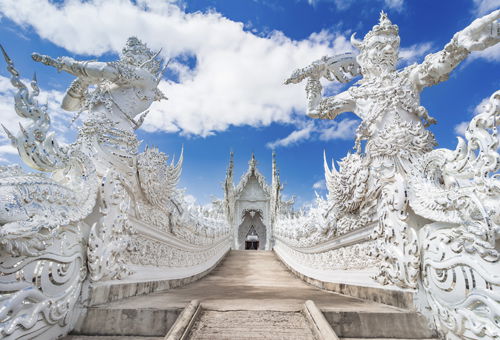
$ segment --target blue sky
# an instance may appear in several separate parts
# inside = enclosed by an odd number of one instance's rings
[[[169,155],[179,154],[182,144],[185,150],[185,161],[180,185],[201,204],[209,203],[212,196],[222,197],[221,183],[224,179],[230,151],[235,152],[235,174],[237,179],[245,170],[251,153],[255,152],[261,171],[270,181],[271,149],[275,148],[286,196],[297,195],[297,207],[314,199],[314,191],[324,194],[322,153],[325,149],[328,157],[338,160],[353,148],[353,132],[359,122],[353,114],[345,114],[332,121],[318,121],[306,118],[304,84],[283,86],[283,81],[295,68],[302,67],[323,56],[352,51],[348,38],[354,31],[362,38],[378,20],[378,13],[383,9],[400,29],[401,42],[400,67],[422,61],[425,55],[440,50],[452,37],[454,33],[464,28],[475,18],[500,7],[500,0],[407,1],[403,0],[224,0],[163,1],[155,0],[89,0],[85,1],[1,0],[0,5],[0,43],[6,48],[22,75],[29,78],[36,71],[42,89],[41,100],[49,102],[54,128],[65,142],[72,142],[75,137],[74,131],[80,122],[70,127],[71,115],[58,108],[61,98],[72,77],[31,61],[30,54],[34,51],[54,57],[68,55],[78,59],[114,60],[128,36],[138,36],[154,49],[163,48],[163,57],[172,58],[171,67],[160,85],[170,100],[154,104],[150,114],[138,134],[143,143],[157,146]],[[463,133],[464,125],[480,108],[482,102],[500,87],[500,45],[473,55],[455,70],[448,81],[423,91],[421,102],[439,122],[431,128],[441,147],[455,148],[457,134]],[[0,66],[0,119],[11,131],[17,131],[17,119],[12,106],[12,89],[2,60]],[[18,162],[18,158],[5,137],[0,136],[0,159],[3,164]],[[326,90],[330,93],[341,92],[347,85],[330,84]]]

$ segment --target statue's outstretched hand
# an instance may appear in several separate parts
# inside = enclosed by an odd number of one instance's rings
[[[355,56],[351,53],[346,53],[342,54],[329,57],[325,56],[320,59],[315,61],[308,66],[295,70],[289,78],[283,84],[299,83],[307,78],[318,80],[323,77],[331,81],[337,81],[342,83],[346,83],[353,77],[359,74],[359,65],[357,64]]]
[[[465,48],[469,51],[481,51],[500,42],[500,22],[498,21],[500,17],[500,10],[496,10],[489,14],[475,20],[467,27],[463,30],[457,33],[454,38],[455,38],[460,46]]]
[[[34,61],[43,63],[45,65],[54,67],[58,69],[59,70],[63,70],[67,71],[75,62],[76,61],[72,58],[68,57],[59,57],[55,59],[49,56],[36,53],[32,53],[32,58]]]

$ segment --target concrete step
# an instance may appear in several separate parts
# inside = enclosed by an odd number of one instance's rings
[[[162,340],[165,338],[163,337],[148,337],[126,336],[91,336],[73,335],[69,335],[60,339],[61,340]]]
[[[203,311],[198,319],[193,326],[189,338],[191,340],[237,340],[258,339],[269,340],[273,339],[302,340],[314,340],[314,336],[304,315],[300,312],[260,311]]]
[[[436,331],[430,328],[427,319],[421,314],[411,311],[404,311],[393,313],[375,312],[377,313],[359,312],[327,311],[323,310],[323,314],[330,325],[339,338],[356,339],[360,338],[369,339],[430,339],[438,337]]]
[[[183,308],[162,309],[152,308],[109,308],[105,305],[101,307],[89,307],[86,314],[83,318],[76,326],[72,332],[72,335],[88,335],[111,336],[132,336],[155,337],[164,337],[175,322]]]
[[[438,337],[435,331],[430,329],[424,316],[412,311],[398,311],[384,312],[380,310],[347,311],[328,308],[321,311],[332,328],[339,337],[348,339],[367,338],[380,339],[384,338],[395,339],[430,339]],[[92,307],[88,309],[86,317],[74,330],[72,334],[87,335],[161,337],[165,336],[176,320],[183,308],[172,308],[164,309],[152,307],[130,308],[118,308],[104,305],[99,307]],[[240,320],[252,326],[251,321]],[[227,322],[231,324],[232,320]]]

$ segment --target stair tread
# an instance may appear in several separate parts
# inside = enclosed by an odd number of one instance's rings
[[[211,339],[224,340],[273,339],[314,340],[313,334],[303,314],[299,312],[257,311],[204,311],[200,316],[193,326],[190,335],[190,340],[207,340]]]
[[[154,337],[132,336],[99,336],[79,335],[68,335],[64,337],[59,340],[162,340],[165,338],[163,337]]]

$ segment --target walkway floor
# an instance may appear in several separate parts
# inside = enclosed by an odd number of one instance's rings
[[[277,258],[272,251],[231,251],[219,266],[208,275],[200,280],[183,287],[144,296],[138,296],[106,304],[106,308],[150,308],[154,309],[177,308],[182,308],[190,301],[194,299],[200,300],[204,308],[212,310],[261,310],[294,311],[300,310],[306,300],[313,300],[322,311],[341,311],[397,312],[401,312],[398,308],[325,291],[309,285],[293,275]]]

